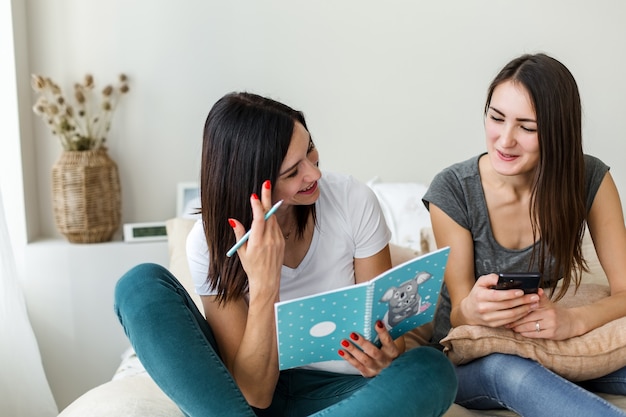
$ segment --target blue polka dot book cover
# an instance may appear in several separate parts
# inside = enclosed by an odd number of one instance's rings
[[[374,343],[378,343],[375,327],[377,321],[381,320],[394,339],[421,325],[432,321],[439,295],[449,252],[449,246],[409,260],[364,283],[313,295],[275,303],[275,310],[280,370],[326,361],[339,359],[338,353],[342,339],[349,339],[350,333],[356,332]]]

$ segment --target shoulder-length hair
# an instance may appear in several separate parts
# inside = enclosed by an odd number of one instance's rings
[[[534,248],[531,263],[536,259],[545,282],[550,282],[553,295],[559,278],[563,277],[563,284],[556,298],[562,297],[572,281],[579,287],[583,271],[588,269],[582,254],[582,240],[587,221],[585,169],[582,141],[582,113],[579,91],[574,77],[562,63],[546,54],[523,55],[509,62],[493,80],[488,90],[485,111],[486,116],[495,87],[504,82],[511,81],[524,87],[529,95],[536,114],[540,155],[531,194],[530,215],[534,240],[540,239],[538,255]]]
[[[208,281],[212,289],[216,290],[219,302],[224,303],[243,297],[248,291],[248,281],[238,256],[227,257],[226,253],[235,242],[234,234],[228,222],[229,217],[238,219],[248,230],[253,219],[249,201],[252,192],[260,195],[262,183],[266,180],[276,183],[281,165],[289,147],[296,122],[301,123],[308,131],[303,113],[271,99],[249,93],[229,93],[215,103],[208,115],[204,129],[200,181],[201,215],[209,253]],[[306,226],[308,217],[312,214],[315,221],[315,206],[295,206],[298,232],[301,236]]]

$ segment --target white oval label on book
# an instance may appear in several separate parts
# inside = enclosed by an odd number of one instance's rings
[[[325,321],[315,324],[310,330],[310,335],[314,337],[323,337],[329,335],[336,330],[336,323],[329,321]]]

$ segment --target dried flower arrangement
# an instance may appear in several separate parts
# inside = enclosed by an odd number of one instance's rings
[[[63,150],[72,151],[94,150],[103,146],[110,128],[112,117],[121,96],[127,93],[129,89],[127,77],[123,74],[119,75],[118,86],[108,85],[101,91],[100,101],[94,92],[95,85],[93,77],[90,73],[86,75],[82,84],[78,83],[74,84],[74,92],[75,106],[71,105],[60,87],[50,78],[34,74],[31,78],[32,88],[40,95],[32,110],[47,122],[54,135],[59,137]]]

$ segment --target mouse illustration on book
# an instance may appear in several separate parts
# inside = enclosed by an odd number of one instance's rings
[[[389,328],[393,328],[407,318],[417,315],[426,310],[430,307],[431,303],[423,300],[418,291],[420,285],[432,277],[431,273],[425,272],[419,272],[415,277],[402,283],[398,286],[393,286],[388,289],[379,301],[388,303],[388,311],[385,315],[382,321]]]

